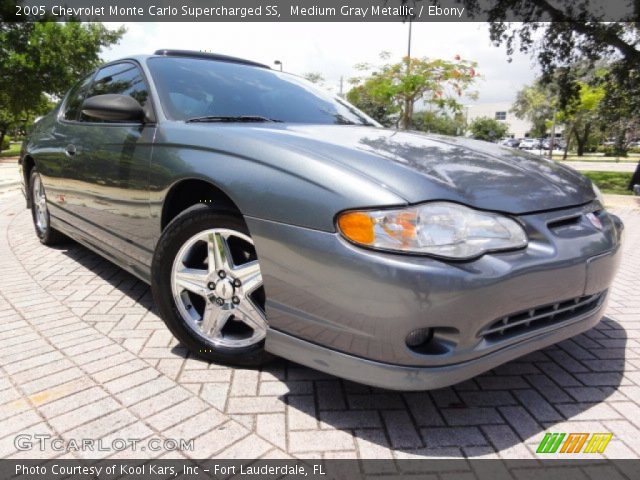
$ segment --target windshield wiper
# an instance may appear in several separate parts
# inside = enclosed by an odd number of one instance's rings
[[[187,123],[206,122],[282,122],[281,120],[273,119],[261,116],[244,115],[242,116],[207,116],[197,117],[191,118],[186,120]]]

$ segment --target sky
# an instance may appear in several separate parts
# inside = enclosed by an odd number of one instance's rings
[[[340,77],[344,77],[344,89],[348,89],[347,79],[357,75],[354,65],[361,62],[380,63],[379,54],[383,51],[390,51],[392,59],[400,59],[407,51],[408,24],[399,23],[179,23],[165,22],[161,23],[124,23],[127,32],[119,44],[103,52],[105,60],[114,60],[128,55],[147,53],[163,48],[203,50],[240,57],[271,65],[276,60],[281,60],[285,71],[301,75],[308,72],[318,72],[324,76],[327,89],[337,93],[339,89]],[[518,90],[533,80],[538,72],[535,63],[528,55],[516,54],[512,62],[508,62],[504,47],[495,47],[490,43],[487,23],[420,23],[412,24],[412,56],[449,59],[458,54],[463,58],[477,61],[481,77],[475,88],[479,93],[478,100],[462,99],[465,104],[481,103],[512,102]],[[106,24],[112,29],[120,24]]]

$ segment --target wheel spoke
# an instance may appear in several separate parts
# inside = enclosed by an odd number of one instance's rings
[[[235,317],[244,323],[254,330],[254,332],[266,332],[266,320],[263,313],[259,309],[254,306],[253,302],[247,299],[243,299],[240,304],[235,308]]]
[[[208,302],[203,313],[200,327],[203,333],[208,336],[214,338],[220,336],[222,330],[233,313],[231,310],[223,309],[212,303]]]
[[[206,298],[210,292],[207,286],[208,282],[208,271],[201,269],[183,268],[183,269],[175,273],[175,280],[176,284],[186,290]]]
[[[262,285],[262,277],[258,261],[254,260],[237,267],[233,268],[233,276],[241,281],[243,293],[244,292],[246,296]]]
[[[227,241],[220,233],[216,232],[214,233],[210,233],[207,237],[208,263],[209,273],[225,269],[230,266],[230,256]]]

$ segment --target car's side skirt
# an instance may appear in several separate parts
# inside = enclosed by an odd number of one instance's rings
[[[86,247],[148,284],[151,284],[151,276],[149,267],[144,265],[137,260],[121,252],[112,251],[105,242],[101,242],[69,223],[57,217],[51,215],[51,226]]]

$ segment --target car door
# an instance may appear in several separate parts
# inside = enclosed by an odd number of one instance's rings
[[[106,121],[90,117],[81,112],[74,136],[76,142],[70,147],[75,150],[69,161],[78,181],[71,208],[75,216],[85,224],[85,230],[101,243],[97,246],[116,252],[120,261],[137,270],[150,265],[152,252],[149,247],[150,228],[149,201],[149,166],[156,127],[147,82],[139,66],[132,62],[122,62],[102,67],[96,74],[85,98],[105,94],[124,94],[135,98],[145,109],[147,120],[140,122],[128,122]]]
[[[77,172],[70,163],[70,159],[75,152],[73,145],[78,142],[76,124],[84,97],[91,83],[93,74],[87,76],[70,89],[61,104],[56,114],[49,119],[44,119],[51,124],[43,127],[37,137],[37,141],[32,150],[37,161],[37,167],[46,189],[49,208],[52,216],[68,222],[73,223],[68,211],[68,201],[74,202],[70,197],[73,193],[73,186],[77,181]]]

